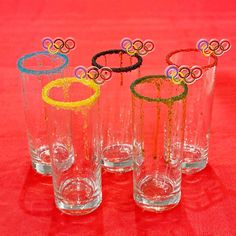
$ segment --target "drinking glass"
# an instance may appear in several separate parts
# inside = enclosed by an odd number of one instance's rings
[[[186,110],[185,101],[188,89],[186,84],[182,82],[181,84],[177,85],[173,83],[163,75],[150,75],[138,79],[132,83],[130,87],[132,94],[132,106],[133,136],[133,153],[134,157],[133,178],[133,193],[134,199],[138,206],[146,210],[153,211],[162,211],[170,209],[177,205],[181,197],[181,166],[183,147],[184,131]]]
[[[42,98],[45,103],[46,109],[46,113],[48,117],[48,137],[50,149],[52,165],[52,172],[55,200],[56,205],[63,213],[74,215],[80,215],[87,214],[95,210],[100,204],[102,199],[101,186],[101,160],[98,145],[100,139],[99,134],[99,123],[97,122],[98,112],[98,100],[100,93],[100,88],[91,80],[73,78],[63,78],[52,81],[45,86],[42,91]],[[69,165],[65,160],[73,159],[73,163]]]
[[[45,112],[43,104],[41,97],[41,91],[43,86],[50,81],[58,77],[63,75],[65,69],[68,64],[68,58],[66,55],[58,53],[59,54],[51,54],[46,51],[39,51],[41,52],[36,52],[25,55],[19,59],[17,65],[21,75],[20,75],[22,84],[23,102],[26,122],[28,141],[29,149],[33,168],[39,173],[45,175],[51,175],[51,167],[49,151],[49,147],[47,142],[46,127],[46,119]]]
[[[101,86],[101,90],[100,107],[102,111],[100,119],[101,124],[102,134],[100,145],[102,156],[102,163],[105,169],[111,172],[126,172],[132,170],[132,140],[131,129],[132,125],[131,120],[131,96],[129,87],[134,78],[137,78],[140,72],[140,68],[142,63],[142,57],[137,54],[132,56],[122,50],[117,49],[115,50],[110,50],[101,52],[95,55],[92,59],[92,65],[98,68],[106,67],[110,67],[112,71],[112,77],[109,81],[105,81]]]
[[[208,155],[210,134],[211,116],[212,112],[213,96],[215,80],[216,69],[217,63],[217,58],[213,53],[208,57],[204,56],[199,50],[195,49],[181,49],[169,53],[166,58],[168,65],[174,65],[178,67],[182,65],[188,66],[190,68],[196,65],[200,67],[202,71],[202,77],[191,84],[188,85],[189,89],[188,96],[186,100],[186,121],[184,145],[183,161],[182,165],[183,169],[183,173],[191,174],[192,173],[198,172],[205,168],[208,162]]]

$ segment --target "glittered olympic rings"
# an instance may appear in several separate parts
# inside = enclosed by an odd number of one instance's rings
[[[203,73],[202,74],[202,69],[198,66],[194,66],[190,68],[187,66],[183,65],[178,68],[177,66],[171,65],[166,68],[165,73],[166,77],[171,79],[173,83],[178,84],[179,84],[183,81],[187,84],[191,84],[195,82],[196,80],[200,79]]]
[[[55,39],[54,40],[49,37],[45,37],[44,39],[43,37],[42,44],[43,48],[49,52],[51,54],[55,54],[59,52],[65,54],[69,53],[69,52],[75,48],[75,43],[74,39],[70,38],[68,38],[64,41],[63,39],[58,37]]]
[[[95,66],[90,66],[92,67],[87,68],[83,66],[79,66],[75,68],[74,72],[75,76],[79,79],[89,79],[93,80],[96,84],[101,85],[105,83],[103,82],[110,80],[112,76],[112,69],[108,67],[103,67],[99,69],[99,68]]]
[[[136,53],[141,56],[144,56],[153,51],[154,51],[155,47],[154,43],[153,41],[148,39],[148,40],[143,41],[140,39],[136,39],[132,40],[129,38],[123,38],[120,43],[122,50],[126,51],[128,54],[132,56],[136,54]]]
[[[204,56],[209,56],[212,54],[217,55],[215,56],[220,56],[224,54],[226,52],[230,50],[231,46],[229,40],[225,39],[223,39],[219,41],[216,39],[212,39],[209,41],[208,41],[205,39],[201,39],[197,42],[196,46],[199,51],[203,53]]]

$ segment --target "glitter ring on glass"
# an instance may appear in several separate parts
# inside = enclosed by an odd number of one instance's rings
[[[164,79],[168,78],[164,75],[150,75],[138,79],[133,82],[130,87],[131,91],[135,97],[145,100],[149,102],[161,102],[167,104],[168,104],[171,102],[177,101],[182,99],[185,98],[188,92],[188,86],[184,83],[180,83],[180,84],[183,88],[183,92],[176,96],[174,96],[170,98],[155,98],[149,97],[142,95],[137,91],[136,92],[135,87],[139,84],[143,83],[143,82],[148,80],[149,79],[161,78]]]
[[[134,70],[138,68],[142,65],[142,61],[143,61],[142,57],[136,53],[136,54],[130,57],[138,59],[136,60],[138,61],[134,64],[130,66],[124,67],[117,67],[109,68],[113,71],[112,72],[122,73],[120,72],[128,72]],[[119,49],[113,49],[115,50],[111,50],[103,51],[94,55],[92,58],[92,64],[100,69],[105,66],[103,66],[97,63],[98,58],[101,58],[99,57],[104,56],[112,54],[125,54],[130,56],[126,51]]]
[[[24,56],[19,59],[17,65],[19,70],[23,73],[31,74],[35,75],[52,74],[60,72],[60,71],[68,65],[68,61],[69,61],[67,56],[60,53],[59,52],[56,56],[62,60],[62,65],[59,66],[55,68],[46,70],[39,70],[29,69],[24,65],[24,61],[28,59],[42,55],[49,56],[50,54],[46,51],[39,51],[41,52],[36,52],[28,54]]]
[[[43,88],[42,93],[42,97],[45,102],[50,105],[58,108],[69,109],[67,110],[77,109],[78,107],[92,105],[97,99],[100,94],[100,88],[96,84],[91,81],[84,79],[78,80],[74,77],[69,77],[71,78],[64,78],[55,80],[50,82]],[[50,90],[54,88],[55,87],[62,87],[66,84],[65,83],[71,84],[72,83],[81,83],[93,89],[94,93],[93,95],[86,99],[78,101],[72,102],[64,102],[56,100],[51,97],[50,96]]]

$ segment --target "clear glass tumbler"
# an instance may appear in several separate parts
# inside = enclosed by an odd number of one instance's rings
[[[51,166],[49,152],[49,147],[47,142],[46,125],[46,119],[45,112],[43,104],[41,97],[41,91],[43,86],[50,81],[62,76],[64,71],[68,64],[68,57],[62,54],[50,54],[46,51],[39,51],[41,52],[36,52],[25,55],[19,59],[17,65],[19,70],[21,74],[22,88],[23,94],[23,102],[26,121],[28,141],[29,149],[33,167],[37,172],[42,174],[47,175],[51,174]]]
[[[199,66],[202,70],[202,77],[194,82],[193,84],[189,84],[188,88],[189,88],[188,96],[186,100],[186,127],[184,145],[184,157],[182,165],[183,169],[183,173],[191,174],[192,173],[198,172],[205,168],[208,162],[208,155],[210,132],[211,116],[212,112],[213,96],[215,80],[216,69],[217,63],[217,57],[213,54],[208,57],[204,56],[199,50],[195,49],[181,49],[169,53],[166,58],[168,65],[174,65],[178,67],[182,65],[188,66],[190,68],[195,65]]]
[[[131,129],[132,125],[131,120],[131,107],[131,96],[129,88],[132,81],[139,76],[140,70],[142,63],[142,57],[137,54],[131,56],[122,50],[116,49],[101,52],[95,55],[92,59],[92,65],[101,68],[105,66],[110,67],[113,73],[111,80],[105,81],[101,86],[100,109],[104,112],[101,112],[100,120],[102,132],[102,136],[100,144],[102,156],[102,163],[105,169],[111,172],[126,172],[132,170],[132,138]]]
[[[171,209],[179,203],[181,196],[181,166],[183,147],[185,120],[186,111],[185,100],[188,90],[187,85],[183,83],[176,85],[162,75],[150,75],[138,79],[131,84],[131,90],[133,97],[132,102],[133,138],[134,136],[133,145],[134,160],[133,175],[133,193],[134,199],[138,206],[142,207],[143,209],[156,212]]]
[[[81,215],[90,213],[100,205],[102,199],[101,184],[101,161],[98,144],[100,139],[99,134],[99,123],[97,122],[98,112],[98,100],[100,93],[100,87],[91,80],[72,78],[63,78],[52,81],[45,86],[42,91],[42,98],[46,105],[46,113],[48,117],[48,137],[50,149],[52,165],[52,174],[56,206],[64,213],[74,215]],[[73,163],[70,164],[65,161],[73,159]]]

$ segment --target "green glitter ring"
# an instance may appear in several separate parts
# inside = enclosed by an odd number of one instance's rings
[[[149,102],[161,102],[167,104],[172,103],[176,101],[180,100],[186,97],[188,92],[188,86],[183,82],[182,81],[179,85],[183,87],[184,89],[184,91],[180,94],[177,96],[176,96],[169,98],[152,98],[141,95],[137,92],[135,91],[135,87],[139,84],[144,82],[150,79],[160,78],[163,79],[169,79],[164,75],[147,75],[149,76],[145,76],[138,79],[133,82],[130,87],[131,91],[135,97],[145,100]]]

